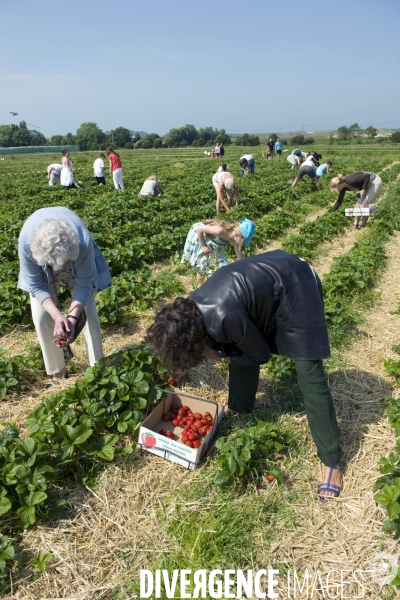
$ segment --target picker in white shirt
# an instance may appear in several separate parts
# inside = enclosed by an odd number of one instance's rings
[[[47,168],[47,178],[50,186],[54,186],[56,183],[60,184],[60,176],[62,168],[62,164],[50,164]]]
[[[98,185],[105,185],[105,184],[104,160],[105,156],[102,152],[94,162],[93,167],[94,171],[94,175],[97,181]]]

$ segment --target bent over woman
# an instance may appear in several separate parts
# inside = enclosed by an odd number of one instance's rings
[[[244,258],[241,250],[241,246],[249,247],[251,238],[256,230],[254,223],[248,219],[244,219],[239,223],[234,224],[219,220],[210,219],[202,222],[195,223],[191,228],[186,240],[182,258],[182,263],[187,262],[192,266],[197,273],[197,281],[203,281],[209,276],[218,268],[229,264],[226,254],[226,246],[231,243],[239,260]]]
[[[185,372],[198,364],[203,356],[229,365],[229,388],[228,407],[239,412],[252,411],[255,402],[261,366],[269,361],[271,353],[294,359],[299,386],[302,392],[310,428],[319,456],[325,467],[324,479],[317,491],[321,501],[339,495],[341,476],[339,432],[332,398],[325,377],[322,361],[330,356],[328,335],[323,306],[321,282],[307,263],[295,255],[276,250],[242,259],[218,270],[199,288],[187,298],[178,298],[159,312],[148,331],[148,341],[151,348],[165,366],[175,369],[174,379],[182,377]]]
[[[341,174],[331,180],[329,187],[333,193],[339,191],[338,197],[333,207],[332,211],[336,211],[341,206],[346,192],[357,192],[357,203],[360,205],[368,205],[374,202],[382,187],[382,179],[376,173],[368,172],[356,172],[346,177]],[[368,220],[369,216],[356,216],[354,222],[354,228],[358,229],[366,224]]]
[[[65,207],[46,207],[36,211],[26,220],[20,232],[18,247],[20,266],[18,287],[28,292],[30,296],[32,315],[44,359],[47,374],[52,375],[57,379],[69,376],[65,364],[63,349],[74,340],[75,327],[82,310],[86,312],[86,324],[82,330],[91,367],[103,355],[100,323],[95,304],[95,293],[111,286],[111,277],[106,261],[84,224],[75,213]],[[71,302],[65,316],[57,305],[57,287],[60,280],[71,290]]]

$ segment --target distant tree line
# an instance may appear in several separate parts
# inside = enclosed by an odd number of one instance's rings
[[[37,146],[46,145],[47,140],[43,134],[35,130],[29,130],[25,121],[21,121],[18,126],[14,124],[8,125],[0,125],[0,147]]]
[[[116,148],[162,148],[171,147],[204,146],[219,142],[225,145],[233,143],[230,137],[224,129],[216,129],[209,127],[196,129],[195,125],[186,125],[182,127],[171,129],[163,138],[154,132],[142,137],[139,133],[121,126],[113,130],[104,132],[95,122],[87,122],[80,125],[75,134],[69,133],[65,135],[53,135],[49,139],[39,132],[28,129],[26,124],[23,120],[19,125],[0,125],[0,147],[50,145],[48,146],[79,145],[81,150],[104,150],[109,146]]]
[[[139,133],[121,126],[113,130],[104,132],[93,122],[87,122],[80,125],[75,134],[69,133],[65,135],[54,135],[47,139],[42,133],[28,128],[25,121],[21,121],[18,125],[0,125],[0,147],[40,146],[45,145],[54,146],[73,145],[78,144],[81,150],[105,150],[109,145],[114,148],[141,149],[151,148],[184,147],[190,146],[197,147],[208,146],[217,142],[227,145],[232,143],[237,146],[260,146],[259,136],[251,135],[246,133],[241,136],[236,136],[232,139],[224,129],[217,129],[210,127],[198,128],[189,124],[179,128],[172,128],[163,138],[154,132],[142,137]],[[355,123],[349,126],[338,127],[336,139],[340,142],[345,142],[353,137],[364,135],[375,137],[378,131],[372,126],[362,129]],[[292,145],[310,145],[314,143],[314,138],[297,135],[290,140]],[[395,131],[390,138],[392,142],[400,143],[400,131]],[[277,134],[273,133],[268,136],[275,142],[278,138]],[[331,134],[331,144],[335,141],[332,133]],[[282,144],[286,145],[287,141],[282,139]]]

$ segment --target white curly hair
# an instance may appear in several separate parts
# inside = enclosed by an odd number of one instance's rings
[[[32,252],[32,256],[39,266],[46,265],[50,265],[55,271],[59,271],[67,262],[76,260],[79,255],[79,239],[77,233],[73,230],[69,224],[62,220],[53,218],[47,218],[40,223],[32,233],[30,241],[30,247]]]

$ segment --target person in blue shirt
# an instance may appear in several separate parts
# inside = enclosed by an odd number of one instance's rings
[[[278,159],[280,159],[282,152],[282,143],[279,138],[278,137],[275,143],[275,149],[278,156]]]
[[[331,171],[331,168],[333,164],[331,161],[327,161],[327,162],[321,165],[317,168],[316,173],[317,177],[320,178],[322,177]]]
[[[103,355],[100,322],[95,303],[95,292],[110,287],[112,282],[110,273],[105,259],[86,227],[77,214],[67,208],[58,206],[42,208],[36,211],[25,221],[19,236],[18,249],[20,264],[18,287],[30,294],[32,315],[42,352],[47,374],[57,379],[68,377],[63,349],[75,339],[75,328],[83,309],[86,314],[86,324],[82,330],[91,366]],[[71,301],[66,315],[59,309],[57,297],[57,284],[61,281],[71,290]]]

